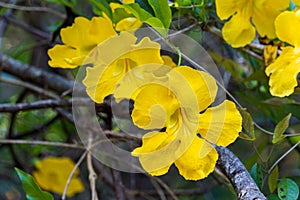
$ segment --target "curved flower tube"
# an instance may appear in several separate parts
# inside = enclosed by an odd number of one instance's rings
[[[269,82],[270,88],[270,93],[274,96],[282,97],[291,95],[294,91],[294,88],[298,85],[297,78],[300,71],[300,38],[299,34],[300,28],[300,10],[296,11],[286,11],[282,13],[276,18],[275,25],[276,29],[276,33],[279,39],[292,45],[293,46],[284,47],[282,52],[280,56],[270,65],[266,68],[266,72],[267,76],[270,76]]]
[[[242,119],[238,111],[233,103],[227,100],[217,106],[209,108],[216,96],[217,90],[217,86],[213,77],[206,73],[195,70],[185,66],[182,66],[171,70],[167,75],[169,79],[166,84],[152,83],[146,84],[140,88],[134,98],[134,108],[131,115],[134,122],[140,128],[152,130],[165,128],[165,131],[151,131],[143,136],[142,146],[134,150],[131,154],[138,157],[143,168],[152,175],[164,175],[169,169],[173,162],[183,177],[188,180],[197,180],[202,179],[209,175],[214,169],[218,156],[217,152],[211,144],[212,143],[222,146],[227,146],[235,140],[241,130]],[[185,86],[184,82],[188,83],[190,90]],[[197,101],[193,102],[194,98]]]
[[[63,44],[57,44],[52,48],[48,50],[48,54],[50,58],[49,64],[51,67],[66,68],[75,68],[81,65],[86,58],[89,53],[100,43],[113,36],[117,34],[113,28],[111,20],[101,17],[94,17],[90,20],[83,17],[77,17],[74,22],[72,26],[62,29],[60,33]]]
[[[222,30],[222,33],[225,41],[233,47],[235,48],[244,46],[250,43],[255,37],[255,27],[260,36],[266,36],[271,39],[276,38],[274,23],[276,17],[285,9],[289,6],[289,0],[271,1],[273,0],[238,0],[216,0],[216,8],[217,14],[222,21],[231,17],[231,19],[227,22],[226,22]]]

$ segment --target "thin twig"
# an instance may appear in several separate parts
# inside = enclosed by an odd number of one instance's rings
[[[87,106],[91,105],[91,100],[87,98],[72,98],[74,99],[70,99],[52,100],[54,99],[41,100],[33,102],[24,103],[10,104],[0,104],[0,112],[16,112],[29,110],[38,109],[45,109],[57,107],[61,107],[72,106],[73,103],[75,102],[77,106]]]
[[[92,162],[92,155],[90,151],[89,150],[87,157],[87,165],[89,173],[89,177],[91,193],[92,195],[90,196],[92,196],[91,200],[98,200],[98,197],[96,189],[96,183],[97,175],[94,170]]]
[[[22,6],[0,2],[0,7],[4,7],[6,8],[18,10],[22,11],[26,11],[41,12],[47,12],[51,14],[55,15],[63,19],[67,16],[66,15],[59,12],[55,10],[51,9],[47,7],[44,7]]]
[[[269,175],[272,171],[281,160],[283,159],[293,150],[300,144],[300,141],[298,142],[293,146],[279,158],[271,167],[268,171],[268,173]]]
[[[52,98],[57,99],[59,99],[59,96],[46,90],[36,86],[27,82],[22,81],[20,80],[9,78],[5,78],[1,76],[0,77],[0,81],[6,83],[7,83],[18,86],[27,88],[28,89],[37,93],[38,94]]]
[[[61,199],[64,200],[66,199],[66,194],[69,186],[71,182],[72,178],[74,175],[76,171],[86,156],[88,152],[87,149],[82,155],[79,160],[78,160],[76,164],[73,168],[69,176],[65,186],[63,194]]]
[[[51,39],[51,35],[48,33],[38,29],[30,25],[25,23],[22,21],[16,19],[10,16],[11,17],[9,17],[5,15],[1,17],[6,20],[8,22],[21,28],[30,33],[39,37],[43,39],[49,40]]]
[[[179,200],[178,198],[172,189],[165,183],[160,179],[156,177],[151,177],[153,176],[148,175],[149,177],[158,183],[163,187],[173,200]]]
[[[9,139],[0,139],[0,144],[19,144],[34,145],[38,145],[53,146],[62,147],[78,149],[86,149],[85,147],[77,144],[71,144],[58,142],[40,141],[21,140]]]
[[[0,63],[3,70],[3,71],[18,77],[19,78],[26,81],[37,84],[38,85],[46,86],[49,88],[61,93],[73,88],[74,82],[56,74],[49,72],[33,66],[28,65],[12,58],[4,54],[0,54]],[[82,90],[84,90],[83,87]]]

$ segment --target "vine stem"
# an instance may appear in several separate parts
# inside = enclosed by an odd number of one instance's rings
[[[85,151],[77,162],[75,166],[73,168],[69,176],[65,186],[63,194],[61,199],[64,200],[66,199],[66,196],[68,188],[75,173],[78,168],[86,156],[88,152],[89,151]]]

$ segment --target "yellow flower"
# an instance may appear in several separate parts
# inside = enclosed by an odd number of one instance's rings
[[[49,65],[52,67],[67,68],[75,68],[82,64],[86,57],[98,44],[115,35],[116,33],[112,26],[112,22],[108,19],[101,17],[94,17],[90,20],[83,17],[77,17],[74,22],[72,26],[62,29],[60,33],[62,42],[64,43],[63,45],[57,44],[53,48],[49,49],[48,54],[50,57]]]
[[[48,191],[60,194],[63,194],[64,189],[66,185],[68,178],[75,165],[75,164],[70,158],[66,157],[48,157],[38,162],[35,166],[37,170],[33,172],[33,175],[39,185],[44,189]],[[76,171],[73,177],[66,193],[69,197],[84,190],[84,187],[78,175],[80,170],[76,170]]]
[[[125,13],[123,12],[127,13],[128,16],[124,17],[126,18],[120,19],[118,20],[115,25],[115,30],[120,31],[124,31],[133,30],[138,28],[142,26],[142,22],[133,16],[131,12],[129,11],[121,4],[113,2],[110,3],[111,10],[112,8],[113,15],[119,15],[118,17],[123,14]],[[124,4],[128,4],[136,2],[133,0],[126,0],[128,1],[123,1]],[[103,15],[107,17],[105,14]]]
[[[300,35],[298,34],[300,30],[300,10],[296,11],[286,11],[282,13],[276,18],[275,25],[276,29],[276,33],[279,39],[292,45],[284,48],[280,56],[270,65],[266,68],[266,72],[267,76],[270,76],[269,84],[270,86],[270,93],[275,96],[282,97],[290,95],[294,92],[294,88],[298,85],[297,80],[298,73],[300,72]]]
[[[140,42],[136,44],[137,38],[133,35],[127,32],[121,32],[119,35],[108,40],[99,45],[95,54],[94,61],[94,67],[87,68],[87,73],[83,83],[86,87],[87,94],[97,103],[102,103],[105,97],[113,93],[118,82],[122,79],[125,74],[130,74],[125,81],[129,82],[143,80],[144,77],[153,72],[152,68],[149,68],[148,72],[143,69],[137,73],[138,69],[133,73],[129,72],[134,68],[144,65],[153,65],[157,69],[166,62],[171,68],[175,65],[170,58],[160,55],[160,44],[153,42],[147,37],[143,38]],[[120,98],[126,98],[128,91],[125,91],[124,96],[120,94]]]
[[[276,37],[274,25],[274,21],[278,14],[279,14],[285,9],[289,6],[289,0],[271,1],[273,0],[216,0],[216,6],[217,14],[221,20],[225,20],[232,16],[230,20],[226,22],[222,30],[222,33],[225,41],[234,47],[241,47],[246,45],[250,43],[255,37],[255,28],[261,36],[266,36],[271,39]]]
[[[210,143],[212,143],[222,146],[227,146],[235,140],[241,130],[242,119],[238,111],[233,103],[227,100],[217,106],[208,108],[213,102],[217,93],[217,86],[214,78],[205,72],[201,72],[185,66],[174,68],[167,73],[168,79],[167,83],[155,82],[146,84],[139,89],[138,93],[134,98],[134,108],[131,115],[134,122],[140,128],[152,130],[165,128],[165,131],[152,131],[144,135],[142,139],[142,146],[134,150],[131,154],[138,157],[143,168],[149,173],[156,176],[166,174],[173,162],[178,169],[180,174],[187,180],[197,180],[202,179],[209,175],[214,169],[218,156],[217,152]]]

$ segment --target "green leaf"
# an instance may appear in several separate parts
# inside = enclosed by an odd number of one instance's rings
[[[256,137],[255,138],[254,127],[253,121],[251,116],[247,111],[240,109],[239,110],[241,114],[243,119],[242,124],[243,130],[241,134],[240,133],[240,137],[246,140],[254,141]]]
[[[28,174],[17,168],[15,168],[16,171],[22,183],[22,186],[26,194],[26,196],[27,200],[54,200],[53,196],[49,193],[41,190],[41,189],[34,179],[30,174]]]
[[[120,20],[130,17],[134,17],[133,15],[128,13],[124,8],[116,8],[112,15],[112,20],[114,24],[115,22],[115,24],[119,22]]]
[[[291,116],[291,113],[289,114],[276,125],[273,136],[272,143],[275,144],[279,142],[280,141],[286,137],[282,134],[285,132],[289,125],[289,121]]]
[[[157,30],[161,35],[165,36],[167,35],[167,31],[164,26],[162,22],[159,18],[153,16],[145,10],[141,8],[139,4],[135,3],[131,4],[124,4],[123,6],[127,9],[137,18],[142,22],[144,22],[148,24]]]
[[[142,8],[152,15],[153,16],[155,15],[153,10],[148,1],[149,0],[135,0],[135,3],[138,3],[140,6]]]
[[[91,5],[93,9],[93,12],[97,15],[101,16],[103,15],[102,12],[104,12],[111,20],[112,18],[112,12],[110,7],[107,1],[105,0],[88,0]]]
[[[271,193],[272,193],[276,190],[278,183],[278,166],[276,165],[277,166],[273,169],[268,178],[268,184],[270,192]]]
[[[266,199],[271,200],[280,200],[277,195],[273,194],[270,195],[266,197],[268,198]]]
[[[251,169],[250,173],[251,177],[252,177],[259,188],[262,189],[263,183],[263,175],[262,171],[261,166],[256,163],[255,163]]]
[[[162,23],[163,23],[164,27],[168,29],[172,20],[172,13],[170,8],[168,4],[168,0],[159,0],[161,1],[153,0],[148,0],[149,3],[154,11],[156,17],[159,18]]]
[[[278,191],[277,189],[278,195],[278,197],[282,200],[297,200],[299,195],[299,189],[297,184],[292,180],[287,178],[282,178],[284,179],[281,179],[278,185]]]

